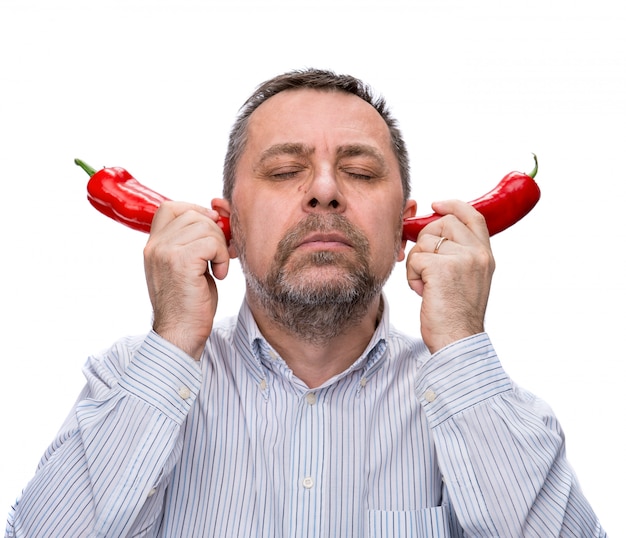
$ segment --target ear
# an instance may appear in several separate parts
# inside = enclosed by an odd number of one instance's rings
[[[216,211],[222,217],[230,219],[231,214],[231,210],[229,201],[223,198],[215,198],[211,200],[211,205],[212,209]],[[237,258],[237,253],[231,241],[228,246],[230,258]]]
[[[406,203],[404,208],[403,215],[403,219],[413,217],[416,215],[417,209],[417,204],[415,200],[409,199]],[[402,239],[401,247],[399,250],[397,260],[399,262],[405,260],[405,250],[407,241]]]

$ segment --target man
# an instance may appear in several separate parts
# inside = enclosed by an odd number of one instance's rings
[[[181,202],[164,203],[155,218],[145,252],[146,277],[154,312],[153,330],[145,337],[122,340],[86,365],[87,386],[10,517],[7,536],[327,537],[420,536],[604,536],[565,458],[563,436],[551,411],[539,400],[514,385],[504,371],[482,327],[494,264],[484,219],[469,205],[452,200],[433,205],[444,217],[425,228],[406,258],[408,286],[421,296],[420,339],[393,330],[382,288],[396,262],[405,260],[405,243],[401,238],[402,217],[415,215],[416,203],[409,199],[408,159],[402,137],[384,102],[358,80],[324,71],[309,70],[284,74],[261,85],[243,108],[231,134],[224,175],[224,198],[213,200],[211,210]],[[238,318],[214,323],[217,300],[216,279],[226,278],[230,258],[239,257],[246,279],[246,297]],[[228,246],[216,221],[219,215],[231,217],[232,241]]]

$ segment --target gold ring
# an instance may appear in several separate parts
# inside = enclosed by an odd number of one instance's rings
[[[440,237],[434,249],[434,253],[436,254],[438,253],[441,246],[448,238],[444,236],[443,236],[441,237]]]

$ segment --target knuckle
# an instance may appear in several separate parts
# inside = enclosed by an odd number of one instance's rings
[[[472,221],[477,225],[484,226],[486,226],[486,219],[483,214],[475,210],[473,213],[472,217]]]
[[[153,257],[153,254],[155,249],[154,245],[154,241],[150,238],[143,249],[143,255],[144,259],[149,259]]]
[[[495,259],[493,255],[489,249],[479,249],[473,253],[473,262],[474,266],[487,272],[488,273],[492,273],[495,269]]]

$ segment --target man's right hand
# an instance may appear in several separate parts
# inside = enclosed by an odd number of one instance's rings
[[[217,289],[214,278],[223,279],[228,274],[229,254],[225,237],[217,223],[218,215],[216,211],[192,204],[168,201],[163,203],[157,212],[152,223],[150,236],[144,251],[144,264],[148,289],[154,312],[153,328],[156,333],[181,349],[198,361],[211,331],[217,306]]]

